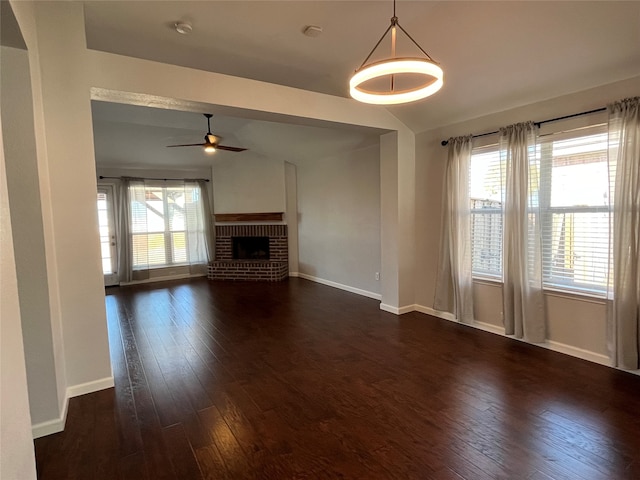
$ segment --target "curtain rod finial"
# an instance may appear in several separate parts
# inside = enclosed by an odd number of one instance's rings
[[[448,140],[445,140],[441,141],[441,146],[445,146],[448,145],[449,141],[448,143]]]

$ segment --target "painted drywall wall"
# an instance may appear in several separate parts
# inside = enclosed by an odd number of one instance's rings
[[[281,160],[268,158],[254,155],[250,152],[243,152],[237,156],[215,159],[213,163],[214,213],[284,212],[286,208],[284,162]]]
[[[84,385],[90,390],[92,385],[102,388],[113,384],[109,355],[103,284],[100,261],[100,249],[97,224],[95,169],[91,108],[86,76],[88,72],[79,60],[86,49],[81,5],[72,4],[66,9],[56,2],[44,2],[35,5],[45,131],[40,138],[46,145],[53,222],[64,341],[65,367],[68,387]]]
[[[447,149],[440,145],[440,141],[452,136],[493,131],[502,126],[522,121],[531,120],[537,121],[599,108],[615,100],[640,94],[640,76],[627,80],[503,112],[423,133],[416,137],[416,244],[416,304],[432,307],[435,288],[439,244],[444,172],[447,153]],[[605,307],[603,302],[574,295],[549,294],[546,298],[549,340],[573,349],[581,350],[598,358],[603,358],[607,354],[606,343]],[[497,326],[502,326],[501,289],[499,285],[477,284],[474,286],[475,312],[477,320]],[[553,124],[548,124],[546,128],[553,128]]]
[[[51,187],[49,180],[49,167],[47,149],[44,141],[37,141],[35,145],[37,156],[38,177],[40,193],[42,220],[46,257],[46,271],[40,274],[47,279],[51,320],[51,326],[58,398],[59,415],[53,420],[53,424],[46,422],[42,434],[61,429],[63,422],[67,399],[67,382],[65,366],[65,355],[63,339],[62,311],[60,297],[56,243],[54,228]],[[36,24],[35,2],[17,2],[11,1],[11,6],[28,50],[33,102],[33,116],[34,126],[39,138],[43,139],[46,132],[43,104],[42,84],[39,59],[39,49]]]
[[[57,416],[59,412],[58,397],[47,279],[45,248],[37,165],[28,51],[3,46],[0,53],[0,104],[2,112],[4,145],[8,190],[15,250],[15,255],[29,390],[31,419],[36,424]]]
[[[398,132],[391,132],[380,137],[380,170],[381,182],[380,186],[381,232],[381,292],[383,299],[381,308],[390,310],[389,306],[400,306],[399,290],[394,287],[399,281],[399,264],[397,260],[400,251],[398,233],[392,226],[399,224],[397,199],[399,195],[398,176]]]
[[[296,166],[297,180],[299,273],[376,294],[380,294],[380,286],[374,275],[380,271],[380,157],[378,145],[320,159],[300,161]]]
[[[299,239],[298,225],[299,217],[298,213],[297,186],[297,167],[294,163],[285,162],[285,176],[286,202],[285,219],[288,227],[289,267],[289,272],[294,274],[299,272]]]
[[[31,432],[31,421],[29,407],[27,380],[23,342],[17,279],[7,186],[3,142],[3,136],[0,130],[0,246],[0,320],[0,446],[0,478],[8,480],[28,480],[36,478],[35,458]],[[4,117],[0,123],[4,124]]]
[[[415,152],[415,136],[401,130],[380,136],[381,177],[381,245],[382,255],[381,259],[382,271],[381,277],[382,309],[398,314],[413,310],[414,299],[415,211],[415,175],[416,171]]]

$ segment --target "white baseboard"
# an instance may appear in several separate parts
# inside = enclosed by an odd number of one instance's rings
[[[503,336],[506,336],[504,327],[497,325],[479,321],[475,321],[471,326],[473,326],[484,331],[492,333]]]
[[[56,433],[63,431],[66,423],[69,398],[65,397],[59,417],[55,419],[39,423],[32,425],[32,437],[35,439]]]
[[[101,379],[69,387],[67,387],[66,394],[67,398],[71,398],[89,393],[91,393],[105,389],[110,388],[114,386],[114,380],[113,376],[109,376]]]
[[[461,325],[468,326],[509,338],[527,343],[561,353],[602,365],[612,366],[608,356],[577,347],[550,340],[539,343],[532,343],[510,336],[505,335],[504,327],[498,325],[476,321],[471,324],[460,323]],[[433,316],[458,323],[450,312],[441,312],[425,306],[420,305],[416,305],[416,310]]]
[[[342,284],[328,280],[309,275],[297,271],[295,276],[290,274],[290,276],[294,276],[332,287],[336,288],[377,300],[381,300],[381,295],[377,293],[372,292]]]
[[[299,277],[299,272],[289,272],[289,276],[292,277]]]
[[[67,388],[65,397],[59,417],[51,420],[32,425],[32,435],[34,439],[60,432],[64,430],[67,415],[69,399],[78,396],[113,387],[114,385],[114,378],[111,376],[94,381],[72,386]]]
[[[565,354],[603,365],[607,366],[611,366],[611,362],[608,356],[600,354],[590,351],[558,342],[549,340],[539,345],[550,350]]]
[[[384,311],[392,313],[398,315],[400,315],[414,311],[415,311],[415,305],[408,305],[401,307],[396,307],[382,303],[380,305],[380,309]]]
[[[447,320],[452,321],[456,321],[454,316],[452,313],[448,312],[439,311],[432,308],[421,305],[415,304],[415,310],[421,313],[430,315]]]

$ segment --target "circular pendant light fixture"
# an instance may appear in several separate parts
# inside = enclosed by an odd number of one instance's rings
[[[356,100],[366,103],[382,105],[392,105],[413,102],[427,97],[437,92],[443,85],[443,70],[409,34],[400,24],[395,14],[395,0],[393,4],[393,15],[390,25],[350,80],[350,95]],[[407,36],[410,41],[423,53],[425,57],[396,57],[396,39],[398,29]],[[391,32],[391,57],[381,61],[367,63],[389,32]],[[412,85],[408,88],[397,88],[398,80],[403,76],[419,77],[421,80],[417,86]],[[388,77],[388,89],[379,89],[367,87],[367,82],[378,84],[383,77]]]

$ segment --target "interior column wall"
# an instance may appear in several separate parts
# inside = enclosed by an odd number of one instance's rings
[[[297,197],[298,196],[297,187],[297,171],[296,167],[293,163],[285,162],[285,180],[286,212],[286,220],[288,228],[289,269],[289,273],[297,274],[299,271],[299,234],[298,229],[299,217]]]
[[[35,145],[40,197],[40,202],[45,251],[46,271],[40,272],[41,276],[46,278],[49,295],[49,307],[50,311],[54,361],[56,374],[55,379],[58,397],[57,402],[59,410],[58,415],[52,419],[54,423],[44,422],[45,429],[37,429],[39,434],[44,434],[59,430],[64,419],[66,409],[67,387],[62,329],[62,313],[60,303],[58,269],[56,253],[51,194],[51,189],[49,181],[49,166],[46,146],[44,141],[36,141]],[[29,65],[33,103],[33,117],[34,129],[38,134],[37,139],[44,139],[45,131],[41,80],[39,58],[39,49],[36,28],[36,22],[35,3],[10,1],[10,3],[28,51]]]
[[[7,181],[11,215],[23,334],[30,399],[31,422],[38,423],[57,417],[59,410],[47,278],[44,236],[38,176],[28,55],[27,51],[3,46],[0,55],[0,69],[1,75],[0,104],[2,112],[4,145],[6,162]]]
[[[415,268],[414,256],[415,252],[415,198],[416,194],[415,181],[416,166],[415,153],[415,137],[411,131],[401,130],[380,136],[381,174],[381,220],[382,264],[381,284],[382,300],[381,308],[390,312],[400,314],[413,310],[415,302],[414,290]]]
[[[78,3],[39,2],[35,6],[36,32],[39,54],[44,131],[39,133],[39,139],[46,144],[46,158],[50,191],[50,200],[62,327],[64,339],[64,358],[68,395],[73,396],[113,385],[109,355],[99,239],[96,203],[97,195],[90,99],[85,67],[82,60],[86,49],[83,25],[84,21],[82,5]]]
[[[2,146],[2,134],[0,130],[0,240],[2,247],[0,251],[0,327],[0,445],[0,478],[18,478],[27,480],[36,478],[35,458],[31,433],[31,422],[23,341],[17,280],[6,178],[4,150]]]
[[[23,343],[22,327],[11,217],[11,211],[9,202],[3,125],[7,122],[12,122],[13,118],[6,118],[6,110],[3,102],[0,112],[0,308],[0,478],[32,480],[36,478],[35,458],[31,433],[31,423],[25,355]],[[4,2],[0,5],[2,28],[6,28],[9,20],[15,25],[15,19],[9,5]],[[0,95],[4,94],[7,87],[3,80],[7,66],[4,46],[0,55]]]

